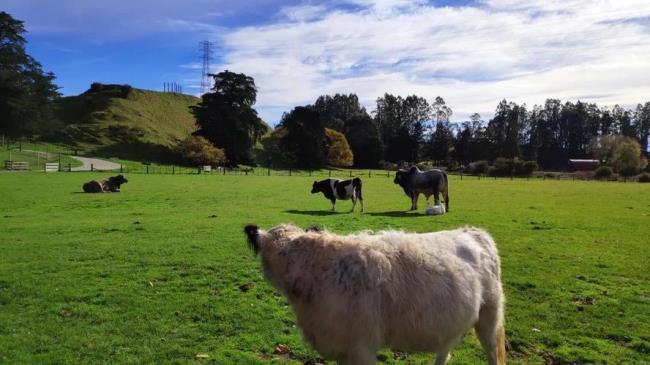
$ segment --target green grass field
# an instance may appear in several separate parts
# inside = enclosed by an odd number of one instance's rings
[[[303,226],[317,224],[341,233],[364,229],[400,229],[423,232],[473,225],[487,228],[496,239],[502,258],[503,278],[507,300],[506,319],[510,364],[650,364],[650,186],[633,183],[451,179],[451,214],[436,217],[404,212],[410,202],[390,178],[375,177],[363,180],[367,214],[348,213],[351,202],[339,202],[339,213],[328,213],[329,201],[309,194],[312,179],[305,177],[175,175],[131,175],[121,194],[80,194],[82,182],[104,175],[86,173],[28,174],[0,174],[0,364],[122,363],[202,363],[231,364],[304,363],[319,357],[304,345],[287,302],[262,279],[259,262],[249,251],[241,231],[244,224],[253,222],[265,228],[285,221]],[[449,364],[484,364],[484,356],[472,332],[453,353]],[[393,364],[431,364],[433,355],[395,353],[385,348],[383,362]],[[272,354],[277,344],[289,345],[291,357]]]

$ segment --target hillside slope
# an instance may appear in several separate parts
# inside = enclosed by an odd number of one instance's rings
[[[158,92],[132,88],[127,85],[105,85],[94,83],[89,90],[77,96],[65,97],[58,101],[58,118],[62,125],[58,133],[54,136],[56,140],[99,155],[110,155],[110,157],[118,157],[156,160],[178,142],[195,130],[194,118],[189,109],[201,100],[193,96]]]

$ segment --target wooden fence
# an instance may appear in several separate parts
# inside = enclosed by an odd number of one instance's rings
[[[14,171],[18,170],[22,170],[24,171],[29,170],[29,164],[28,162],[16,161],[5,160],[5,169],[8,170],[14,170]]]

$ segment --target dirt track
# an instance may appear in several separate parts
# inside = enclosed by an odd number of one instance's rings
[[[115,170],[120,169],[121,165],[113,162],[95,158],[82,157],[78,156],[68,156],[78,160],[84,165],[80,166],[71,168],[72,171],[82,171],[101,170]]]

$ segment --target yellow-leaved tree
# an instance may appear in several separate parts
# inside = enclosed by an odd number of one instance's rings
[[[331,166],[344,167],[349,167],[353,165],[354,158],[346,137],[341,133],[329,128],[325,128],[328,145],[327,164]]]

